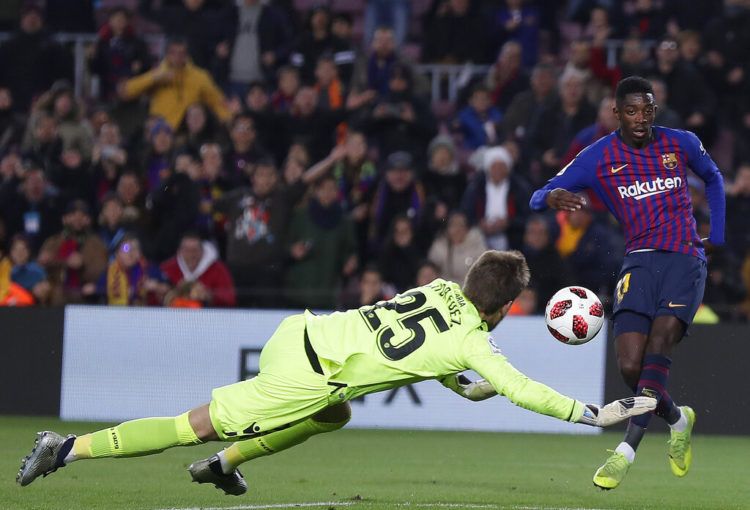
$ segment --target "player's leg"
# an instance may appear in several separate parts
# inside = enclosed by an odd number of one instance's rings
[[[237,442],[213,456],[192,463],[188,469],[194,482],[209,483],[231,495],[241,495],[247,491],[247,484],[238,468],[240,464],[256,458],[273,454],[300,444],[315,435],[338,430],[347,424],[351,416],[351,408],[349,403],[345,402],[327,408],[290,426],[258,437]]]
[[[144,456],[162,452],[166,449],[177,446],[188,446],[219,438],[209,419],[208,404],[174,417],[159,417],[139,419],[125,422],[113,427],[76,437],[72,435],[65,437],[50,431],[40,432],[30,455],[24,458],[17,476],[18,483],[25,486],[41,475],[46,475],[76,460],[100,458]]]
[[[221,462],[222,470],[227,474],[243,463],[256,458],[276,453],[300,444],[315,435],[333,431],[343,428],[349,421],[351,417],[351,407],[349,403],[345,402],[327,408],[304,420],[284,429],[253,439],[237,442],[217,454]]]

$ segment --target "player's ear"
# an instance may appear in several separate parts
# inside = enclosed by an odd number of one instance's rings
[[[503,317],[507,315],[513,303],[513,300],[509,301],[502,307],[502,315]]]

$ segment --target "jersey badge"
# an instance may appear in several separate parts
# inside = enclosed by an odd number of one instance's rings
[[[678,161],[675,153],[667,153],[662,155],[662,161],[663,165],[666,169],[671,170],[677,167]]]
[[[503,355],[499,347],[495,344],[494,340],[491,335],[488,335],[487,340],[491,350],[493,354]]]

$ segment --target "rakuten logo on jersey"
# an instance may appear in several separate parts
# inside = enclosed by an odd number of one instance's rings
[[[682,177],[670,177],[665,179],[661,178],[645,182],[637,181],[633,184],[626,186],[618,186],[617,188],[621,198],[631,198],[639,200],[655,195],[663,193],[682,186]]]

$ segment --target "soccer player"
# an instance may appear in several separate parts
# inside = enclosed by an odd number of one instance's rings
[[[471,267],[463,287],[440,279],[375,305],[319,317],[308,311],[285,318],[263,349],[260,358],[260,373],[254,378],[213,390],[211,403],[174,417],[137,419],[87,435],[63,437],[52,432],[40,432],[32,453],[24,459],[16,480],[23,485],[80,459],[138,456],[157,453],[171,447],[192,445],[211,440],[234,441],[232,445],[212,457],[192,463],[188,469],[196,483],[211,483],[228,494],[241,495],[248,487],[237,467],[243,462],[290,448],[316,434],[338,430],[349,421],[351,410],[348,401],[362,395],[428,379],[440,378],[445,386],[471,400],[480,400],[500,393],[521,407],[567,421],[603,427],[655,408],[657,402],[650,396],[618,400],[601,408],[566,397],[518,372],[499,351],[488,334],[506,315],[514,299],[529,282],[529,269],[521,252],[486,251]],[[471,383],[460,372],[472,368],[486,379]]]
[[[667,421],[671,428],[667,454],[672,472],[679,477],[686,476],[691,464],[691,434],[695,421],[695,412],[688,406],[677,407],[666,390],[673,349],[685,334],[702,299],[706,276],[706,250],[724,243],[725,199],[722,175],[694,133],[653,125],[657,109],[651,84],[641,77],[633,76],[621,80],[616,89],[614,110],[619,128],[588,146],[531,198],[531,209],[538,211],[548,208],[571,211],[585,205],[584,199],[574,193],[587,189],[592,190],[606,205],[622,226],[626,240],[626,254],[615,291],[613,313],[615,347],[620,371],[626,383],[636,394],[654,396],[659,403],[654,413]],[[620,484],[634,460],[637,447],[644,435],[652,413],[631,418],[624,439],[605,463],[595,473],[593,483],[603,489],[614,489]],[[710,237],[702,240],[697,233],[687,183],[687,169],[693,170],[704,182],[711,213]]]

